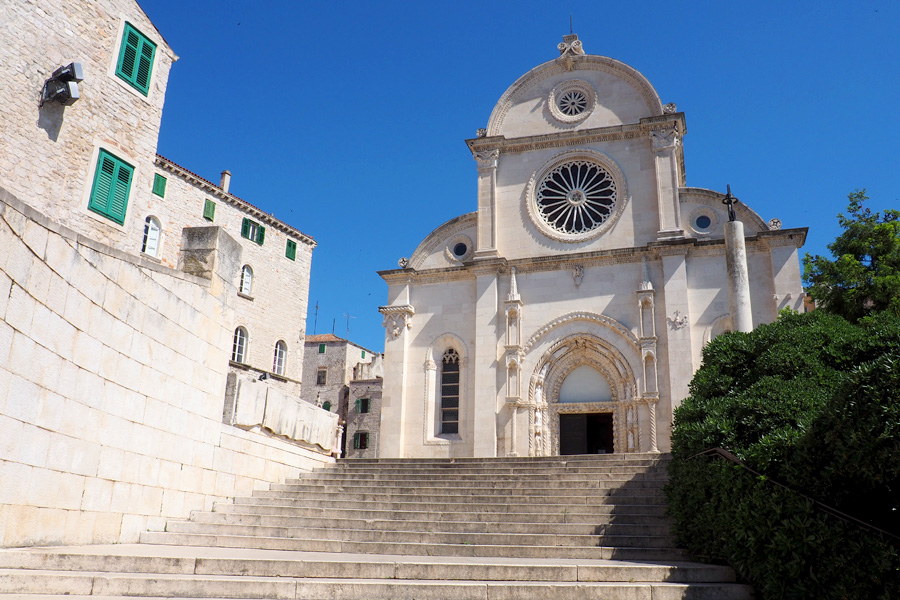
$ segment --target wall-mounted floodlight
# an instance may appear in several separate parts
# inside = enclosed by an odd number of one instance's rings
[[[42,89],[39,105],[42,107],[46,102],[55,101],[67,106],[72,104],[80,98],[78,83],[83,80],[83,72],[81,63],[71,63],[55,70],[50,78],[45,83]]]

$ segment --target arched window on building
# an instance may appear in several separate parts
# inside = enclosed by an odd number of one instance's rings
[[[332,410],[331,409],[331,402],[329,401],[325,401],[322,405],[322,409],[328,411]]]
[[[161,232],[161,227],[159,222],[154,216],[148,216],[145,221],[143,236],[142,247],[141,251],[146,254],[153,257],[157,257],[158,255]]]
[[[241,270],[241,275],[239,291],[247,296],[251,295],[252,289],[253,272],[251,267],[248,265],[244,265]]]
[[[285,342],[281,341],[278,341],[275,346],[273,366],[273,372],[278,375],[284,375],[285,369],[287,349]]]
[[[248,344],[248,335],[246,329],[240,326],[235,329],[233,341],[233,348],[231,360],[238,363],[246,363]]]
[[[459,401],[460,379],[460,357],[455,349],[449,348],[443,355],[441,363],[441,382],[440,386],[441,394],[441,434],[458,434],[459,428]]]

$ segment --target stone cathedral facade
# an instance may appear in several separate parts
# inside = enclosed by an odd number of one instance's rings
[[[385,370],[379,450],[380,457],[476,457],[668,451],[673,409],[687,396],[689,380],[700,364],[702,347],[717,334],[733,329],[724,230],[730,216],[719,192],[686,186],[682,140],[686,132],[685,117],[673,104],[664,104],[650,83],[636,70],[611,58],[586,54],[576,35],[568,35],[559,46],[560,56],[525,73],[503,94],[477,137],[467,141],[476,165],[477,209],[438,226],[397,269],[380,272],[389,287],[387,305],[380,308],[386,329]],[[753,326],[773,320],[782,308],[803,309],[798,253],[807,229],[782,229],[777,218],[767,222],[740,201],[734,206],[736,220],[743,222],[748,295]]]

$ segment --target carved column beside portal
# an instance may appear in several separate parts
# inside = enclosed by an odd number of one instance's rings
[[[518,410],[523,404],[521,396],[521,362],[523,355],[523,349],[521,340],[522,318],[523,303],[519,294],[516,276],[516,268],[512,266],[510,276],[510,287],[505,301],[506,331],[506,343],[507,393],[506,402],[511,412],[510,421],[510,433],[511,445],[509,455],[518,456],[518,443],[517,426]],[[533,441],[529,438],[529,448],[533,448]],[[533,424],[528,428],[533,431]]]
[[[655,291],[649,276],[649,271],[646,257],[642,257],[642,267],[641,282],[637,293],[640,321],[640,342],[642,366],[642,388],[641,393],[643,400],[653,407],[649,412],[650,442],[651,451],[656,451],[656,425],[655,404],[659,396],[657,361],[657,347],[658,339],[655,326]],[[643,450],[638,419],[636,413],[633,417],[633,426],[637,448]]]

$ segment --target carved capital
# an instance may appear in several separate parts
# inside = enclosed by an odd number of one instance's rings
[[[398,306],[385,306],[379,307],[379,312],[383,313],[383,325],[387,330],[392,340],[397,339],[402,333],[404,329],[408,329],[412,327],[411,319],[415,312],[411,305],[402,305]]]
[[[496,148],[494,149],[477,151],[473,153],[473,156],[476,161],[478,170],[495,169],[499,158],[500,150]]]
[[[657,151],[660,151],[677,147],[680,143],[678,131],[674,126],[654,129],[650,130],[650,136],[652,143],[652,148]]]

